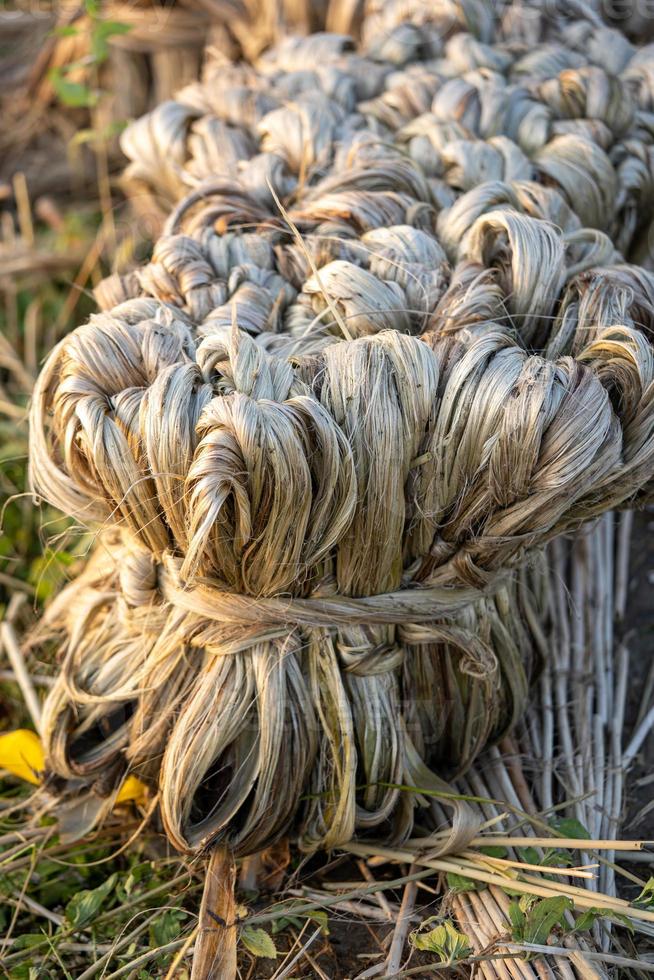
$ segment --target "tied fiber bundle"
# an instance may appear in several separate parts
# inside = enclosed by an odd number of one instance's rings
[[[372,14],[360,53],[330,34],[289,42],[254,68],[222,67],[192,96],[231,104],[229,121],[197,109],[184,117],[166,186],[209,178],[177,206],[147,268],[105,284],[100,297],[106,309],[55,349],[38,382],[32,414],[32,477],[35,490],[78,519],[105,525],[104,547],[50,612],[49,623],[65,635],[63,670],[48,702],[44,725],[51,769],[94,818],[104,812],[128,769],[159,785],[162,819],[174,844],[190,851],[224,839],[240,854],[253,853],[291,830],[307,848],[336,845],[363,831],[406,838],[417,814],[435,819],[433,804],[398,787],[440,788],[440,777],[466,768],[489,737],[499,736],[522,712],[543,602],[542,543],[612,508],[648,498],[654,467],[652,406],[654,281],[620,254],[639,245],[650,215],[640,205],[648,167],[617,169],[620,160],[650,160],[639,87],[628,70],[637,56],[624,40],[617,80],[577,51],[601,51],[606,29],[593,20],[570,24],[571,49],[551,43],[538,61],[514,23],[480,18],[481,40],[456,27],[474,25],[467,7],[444,24],[401,22],[389,32]],[[469,812],[459,805],[443,849],[459,847],[475,833]],[[156,131],[156,114],[139,122],[129,138],[144,147]],[[187,152],[202,123],[208,135],[201,154]],[[573,73],[548,88],[563,63]]]
[[[322,355],[290,361],[265,352],[243,333],[216,332],[196,345],[191,326],[161,306],[134,301],[76,331],[52,356],[35,393],[33,473],[36,489],[79,518],[116,523],[109,553],[64,600],[71,633],[62,675],[48,703],[44,723],[53,770],[69,778],[102,776],[125,760],[142,775],[158,775],[163,819],[174,843],[189,850],[225,835],[237,852],[257,851],[295,825],[307,847],[341,844],[357,830],[395,822],[393,833],[403,837],[411,828],[413,803],[393,785],[433,786],[426,768],[443,674],[478,688],[470,704],[484,711],[483,689],[501,682],[491,644],[480,629],[466,629],[466,607],[492,603],[485,596],[527,549],[636,494],[654,472],[654,416],[649,405],[654,356],[637,329],[609,328],[578,353],[553,362],[522,350],[504,330],[470,330],[455,339],[431,333],[418,338],[391,331],[329,346]],[[499,607],[511,594],[507,586],[493,597]]]

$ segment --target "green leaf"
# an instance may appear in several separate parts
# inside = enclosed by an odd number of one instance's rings
[[[43,601],[52,596],[65,583],[67,576],[67,570],[75,560],[73,556],[64,551],[55,552],[49,549],[43,554],[38,556],[31,562],[27,578],[29,582],[35,586],[37,599]]]
[[[272,930],[273,936],[292,926],[297,929],[301,929],[303,924],[302,920],[299,916],[287,915],[275,919],[272,923]]]
[[[277,957],[277,950],[273,940],[269,934],[263,929],[246,926],[244,926],[241,933],[241,940],[250,953],[256,957],[269,958],[273,959]]]
[[[525,915],[535,905],[538,900],[537,896],[527,893],[522,893],[518,898],[518,905]]]
[[[44,941],[44,933],[38,934],[23,934],[19,936],[14,940],[12,948],[14,950],[21,950],[28,949]]]
[[[115,21],[104,20],[98,22],[94,27],[91,34],[91,52],[94,59],[98,64],[106,60],[109,54],[109,49],[108,40],[113,36],[126,34],[132,29],[132,25]]]
[[[151,861],[142,862],[136,861],[129,870],[130,871],[122,873],[116,886],[116,895],[121,903],[127,901],[132,895],[137,885],[145,879],[151,879],[153,874],[153,865]]]
[[[271,928],[274,936],[291,926],[299,930],[303,927],[304,923],[307,919],[314,921],[321,926],[321,934],[325,936],[329,935],[328,918],[327,912],[323,910],[315,910],[301,915],[295,915],[291,913],[277,918],[273,920]]]
[[[448,872],[447,879],[448,886],[454,894],[458,894],[473,891],[481,891],[486,887],[484,883],[478,882],[465,876]]]
[[[320,925],[321,929],[321,936],[328,936],[330,932],[328,915],[326,911],[318,909],[309,913],[308,918]]]
[[[517,942],[524,942],[524,932],[526,921],[526,916],[520,905],[519,901],[514,899],[509,904],[508,914],[512,929],[512,938]]]
[[[595,908],[591,908],[586,910],[576,919],[575,924],[574,931],[589,931],[599,917],[599,910]]]
[[[66,919],[77,928],[88,923],[97,915],[105,900],[114,888],[118,875],[114,872],[104,883],[92,890],[84,890],[80,892],[71,899],[66,907]]]
[[[152,947],[162,947],[173,941],[179,936],[182,929],[182,919],[186,916],[182,909],[167,909],[150,924],[150,942]]]
[[[558,867],[562,868],[571,866],[572,862],[572,858],[570,852],[555,848],[551,848],[546,852],[541,862],[542,865],[552,867]]]
[[[465,934],[459,932],[450,920],[447,920],[427,933],[414,932],[411,937],[411,941],[415,948],[436,954],[443,965],[451,965],[471,955],[472,951],[468,938]]]
[[[544,945],[555,926],[562,925],[565,912],[573,907],[572,900],[565,896],[554,896],[536,902],[529,910],[526,915],[526,921],[524,927],[523,940],[528,943]]]
[[[62,25],[55,27],[50,33],[49,31],[50,36],[63,37],[76,36],[79,32],[77,27],[73,25]]]
[[[636,907],[647,909],[654,906],[654,877],[650,877],[647,881],[641,892],[631,904]]]
[[[630,919],[625,915],[609,908],[593,907],[583,912],[575,921],[574,932],[590,930],[598,919],[605,918],[615,922],[625,927],[632,933],[634,932],[634,926]]]
[[[521,860],[526,863],[535,865],[540,863],[540,858],[536,849],[531,846],[518,848],[518,853]]]
[[[563,837],[584,840],[591,839],[591,835],[581,822],[574,818],[555,818],[549,821],[549,825]]]
[[[506,847],[498,845],[493,845],[491,846],[486,846],[479,849],[481,853],[490,857],[501,858],[506,858],[508,854],[508,851]]]
[[[8,974],[9,980],[38,980],[39,975],[37,969],[28,963],[21,963],[13,967]]]
[[[71,81],[65,78],[62,70],[57,67],[52,67],[48,73],[48,77],[58,97],[63,104],[72,107],[91,107],[97,104],[98,96],[82,83]]]

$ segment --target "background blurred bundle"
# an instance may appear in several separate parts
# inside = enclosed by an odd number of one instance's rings
[[[0,140],[0,179],[9,182],[16,170],[26,174],[32,195],[57,192],[89,193],[96,177],[93,156],[84,145],[87,140],[101,141],[113,167],[120,166],[117,136],[124,123],[172,96],[182,85],[198,77],[206,49],[219,51],[228,58],[253,57],[286,31],[317,29],[324,21],[324,10],[302,3],[254,5],[240,0],[187,0],[180,2],[141,0],[108,3],[84,2],[28,4],[0,12],[0,48],[2,52],[0,104],[5,122]]]

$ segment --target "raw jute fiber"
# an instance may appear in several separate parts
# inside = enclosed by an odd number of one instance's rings
[[[290,831],[307,848],[332,847],[362,833],[407,838],[416,819],[438,819],[432,799],[409,789],[442,790],[442,778],[466,769],[484,744],[509,729],[523,711],[545,615],[543,544],[608,510],[648,500],[654,474],[654,276],[627,258],[650,262],[652,56],[602,24],[591,8],[541,13],[531,6],[495,19],[485,4],[458,5],[384,5],[364,19],[360,50],[343,37],[325,34],[287,41],[253,66],[210,63],[206,80],[135,124],[123,137],[135,177],[177,205],[147,267],[103,284],[99,313],[55,348],[39,378],[32,409],[31,470],[34,490],[80,521],[104,529],[89,568],[53,605],[45,624],[62,635],[62,670],[43,717],[52,783],[81,830],[103,815],[128,770],[157,786],[164,826],[176,847],[192,851],[223,840],[239,854],[254,853]],[[440,849],[460,849],[477,829],[469,809],[455,803],[452,830]]]

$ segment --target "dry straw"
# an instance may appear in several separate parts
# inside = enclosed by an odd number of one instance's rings
[[[405,842],[415,827],[439,826],[444,780],[467,768],[486,743],[510,729],[522,714],[551,610],[543,545],[608,510],[649,500],[654,474],[654,276],[647,270],[652,203],[651,56],[602,23],[592,9],[511,7],[497,17],[483,4],[381,4],[364,19],[359,49],[341,35],[291,38],[250,65],[210,60],[205,78],[133,125],[122,141],[132,161],[128,176],[173,209],[148,266],[102,286],[99,313],[54,349],[38,381],[32,408],[31,473],[34,490],[80,521],[103,527],[93,561],[51,608],[43,627],[61,635],[62,669],[42,717],[50,767],[67,825],[81,832],[104,814],[128,770],[157,787],[165,830],[177,847],[194,852],[224,841],[238,854],[252,854],[291,832],[308,849],[341,845],[358,834]],[[442,799],[452,810],[450,828],[437,838],[430,860],[463,849],[478,833],[480,818],[461,801]]]

